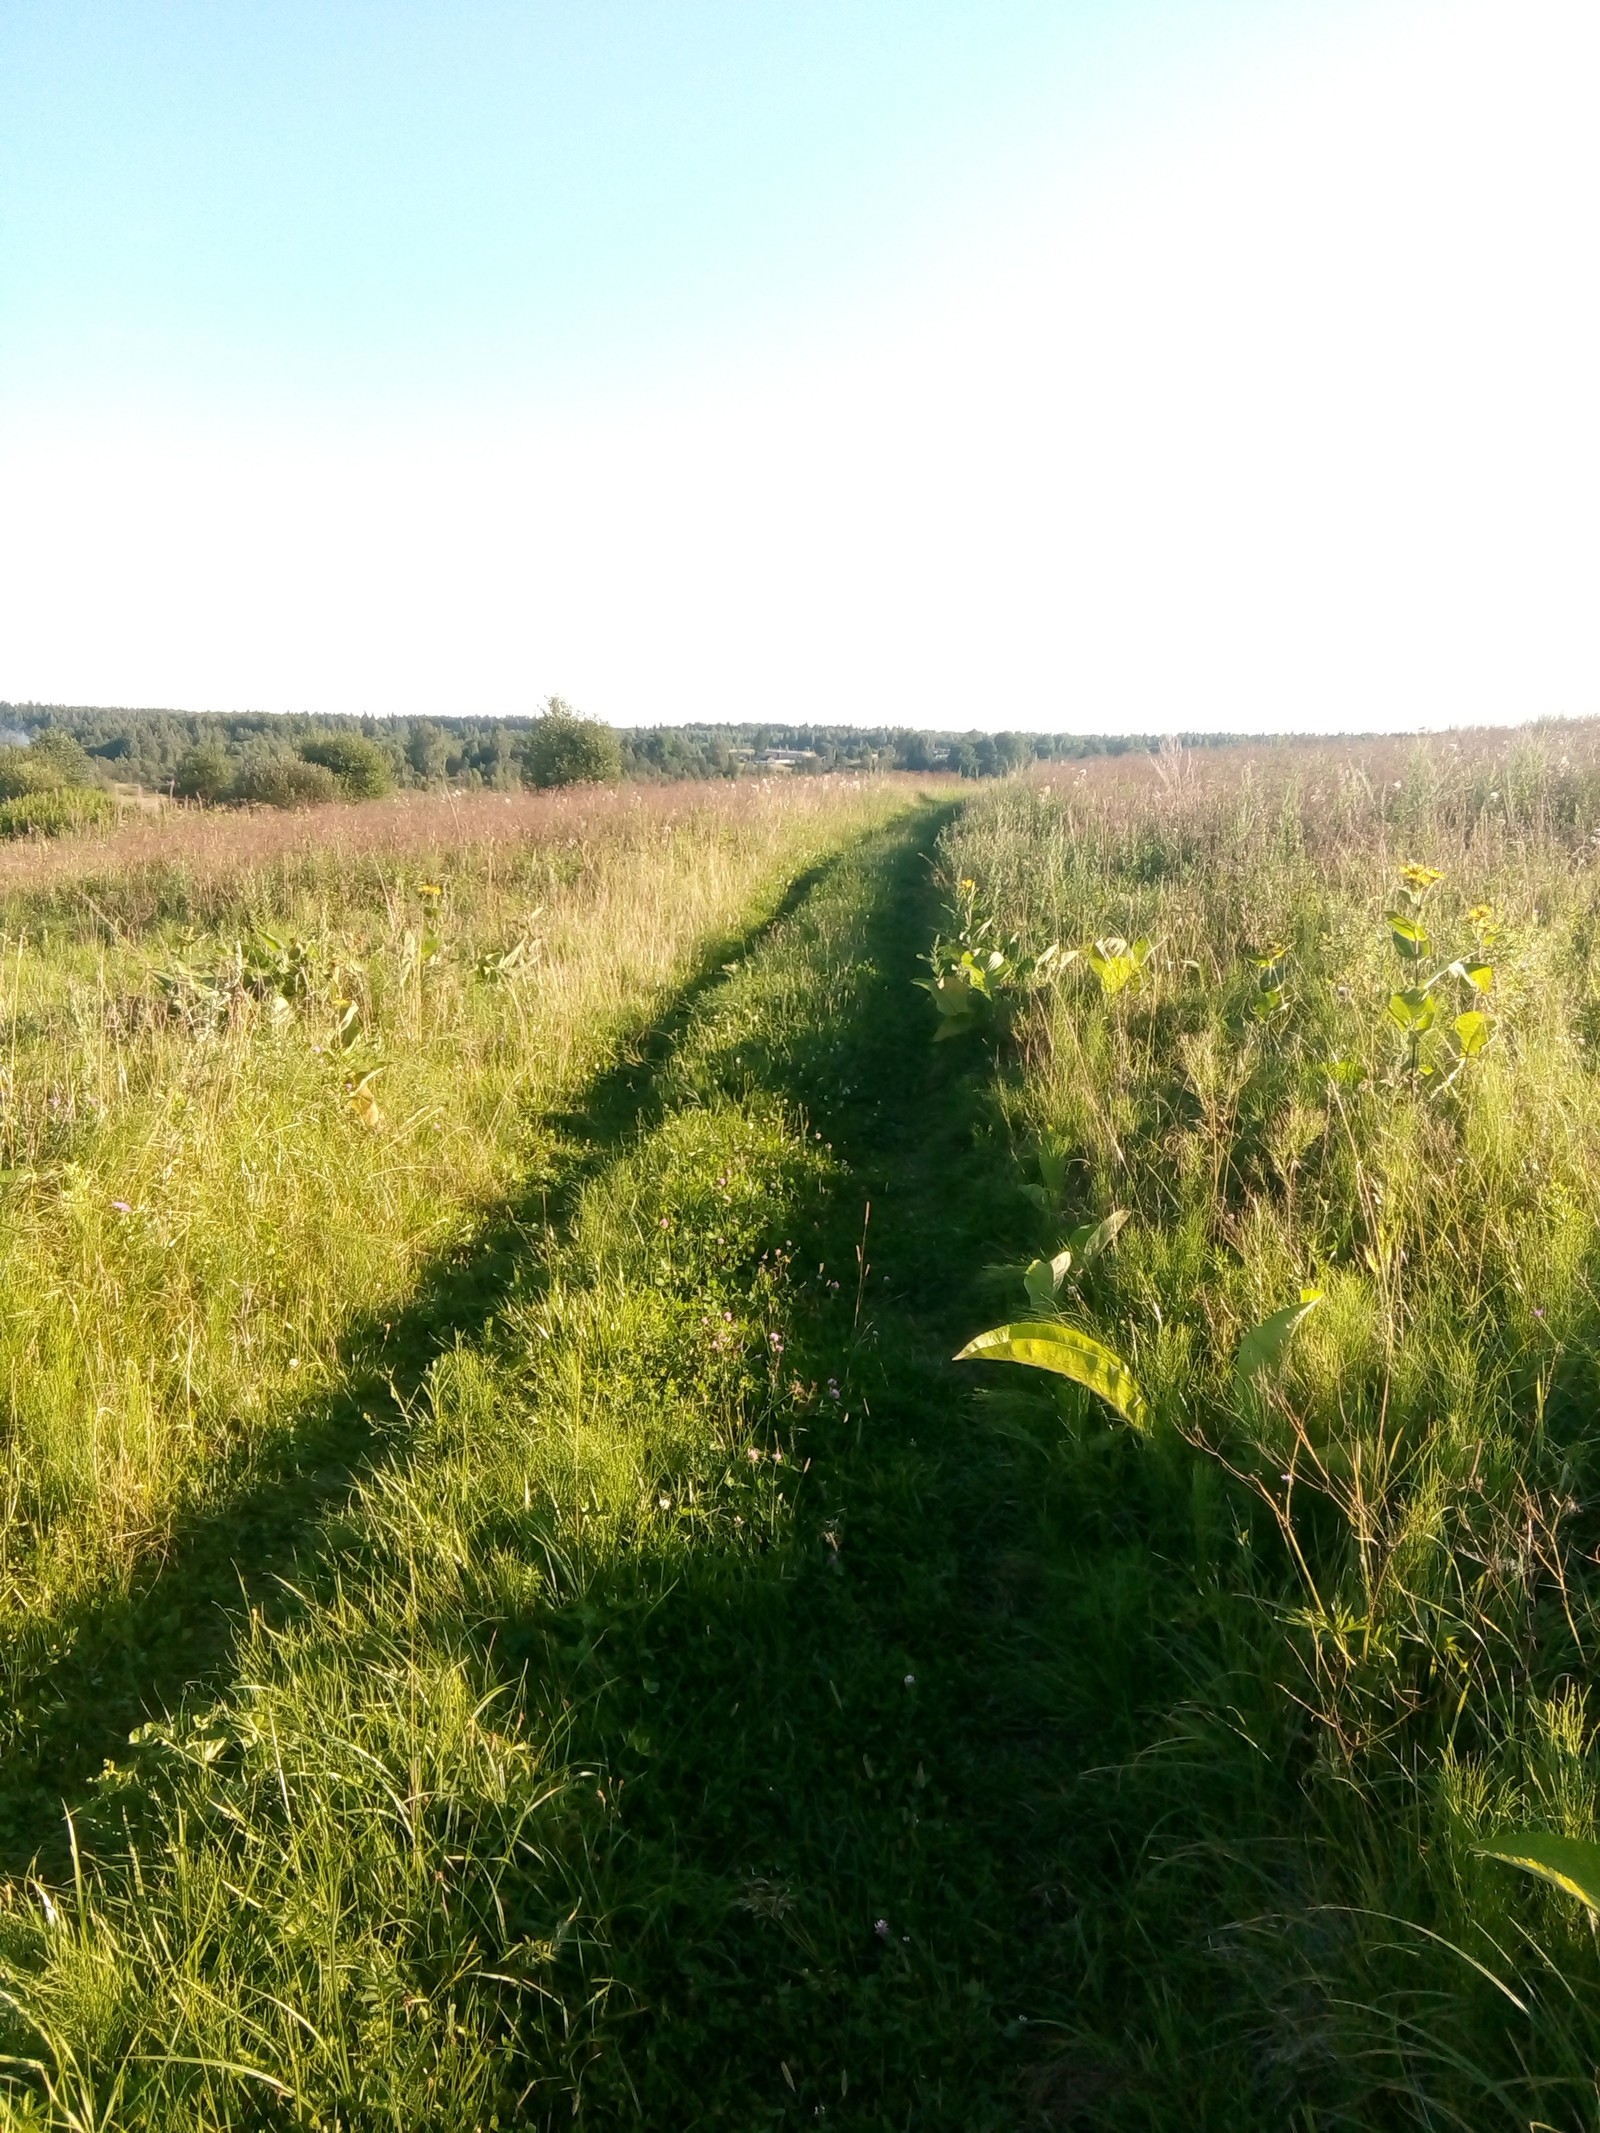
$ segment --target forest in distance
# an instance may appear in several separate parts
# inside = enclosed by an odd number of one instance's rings
[[[384,750],[394,786],[416,789],[444,784],[503,791],[524,784],[527,749],[542,716],[354,716],[131,709],[0,701],[0,738],[25,744],[52,727],[78,741],[101,776],[156,792],[170,790],[187,755],[212,748],[241,766],[324,739],[359,736]],[[616,729],[621,777],[648,782],[725,778],[777,768],[788,774],[906,770],[920,775],[941,770],[976,779],[1004,775],[1032,764],[1153,751],[1161,742],[1150,736],[949,731],[895,724],[868,726],[754,721]],[[1187,746],[1224,743],[1229,735],[1185,736]]]

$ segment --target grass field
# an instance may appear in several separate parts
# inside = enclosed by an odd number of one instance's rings
[[[1131,759],[971,795],[891,784],[378,806],[227,827],[158,821],[2,861],[7,1399],[0,1924],[6,2122],[53,2127],[1136,2127],[1594,2127],[1600,1967],[1583,1903],[1481,1851],[1504,1831],[1592,1840],[1596,1432],[1600,776],[1587,728],[1509,740]],[[1121,1409],[1064,1377],[949,1358],[975,1334],[1017,1319],[1088,1334],[1125,1365]]]

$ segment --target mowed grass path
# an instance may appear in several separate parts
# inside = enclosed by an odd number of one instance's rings
[[[1067,1611],[1035,1425],[975,1400],[946,1359],[980,1320],[983,1265],[1018,1227],[1018,1183],[992,1111],[985,1056],[930,1044],[932,1013],[911,986],[938,914],[926,858],[946,812],[929,807],[829,863],[716,980],[689,993],[633,1069],[591,1090],[547,1215],[493,1301],[414,1391],[393,1453],[309,1524],[282,1589],[241,1624],[219,1687],[158,1726],[74,1804],[75,1867],[51,1889],[12,1883],[0,1931],[11,2031],[10,2122],[70,2126],[832,2125],[982,2129],[1064,2121],[1079,2098],[1052,2047],[1082,1934],[1058,1875],[1079,1748],[1064,1736],[1054,1657]]]

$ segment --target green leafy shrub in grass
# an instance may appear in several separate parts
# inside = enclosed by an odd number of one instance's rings
[[[240,772],[234,792],[240,801],[286,809],[317,805],[341,798],[340,786],[334,772],[322,764],[310,762],[297,755],[268,755],[248,762]]]
[[[0,751],[0,835],[56,835],[108,821],[115,812],[110,796],[91,785],[92,767],[83,749],[69,734],[48,728],[26,747]]]
[[[10,799],[64,787],[87,787],[92,781],[92,767],[86,753],[71,735],[56,729],[45,729],[26,747],[0,751],[0,799]]]
[[[993,916],[981,916],[977,886],[969,876],[957,880],[952,897],[953,941],[939,934],[925,960],[933,973],[929,979],[916,981],[933,999],[939,1018],[934,1036],[940,1040],[988,1029],[1004,1029],[1015,1004],[1074,960],[1075,950],[1063,956],[1057,944],[1052,943],[1035,953],[1025,953],[1016,934],[1001,940]]]
[[[303,741],[296,751],[303,762],[324,768],[332,774],[343,797],[356,801],[380,797],[394,789],[394,767],[388,755],[377,743],[360,735],[333,735],[326,738]]]
[[[534,787],[549,788],[580,784],[616,782],[622,775],[621,745],[612,729],[599,722],[578,716],[562,699],[553,696],[528,736],[522,751],[523,780]]]
[[[0,837],[12,838],[26,836],[53,837],[110,825],[119,811],[113,796],[95,787],[75,788],[62,786],[25,793],[0,801]]]
[[[188,749],[178,761],[173,778],[173,793],[179,799],[197,801],[205,805],[218,805],[234,796],[237,766],[222,748],[212,743],[206,743]]]
[[[1494,1021],[1480,1004],[1492,987],[1495,972],[1485,955],[1496,934],[1491,907],[1478,905],[1467,915],[1476,937],[1476,949],[1460,957],[1440,956],[1427,927],[1426,900],[1445,878],[1439,869],[1410,863],[1401,868],[1397,906],[1384,913],[1392,944],[1410,983],[1389,996],[1387,1014],[1406,1044],[1404,1070],[1414,1088],[1431,1081],[1443,1089],[1457,1078],[1467,1061],[1481,1055],[1494,1033]],[[1447,1028],[1454,1041],[1450,1056],[1442,1061],[1430,1055],[1427,1038]],[[1429,960],[1436,966],[1424,977]]]

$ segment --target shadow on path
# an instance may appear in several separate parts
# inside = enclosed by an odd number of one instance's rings
[[[773,1206],[796,1271],[784,1373],[842,1394],[805,1405],[788,1433],[789,1517],[764,1553],[697,1548],[664,1599],[627,1560],[586,1588],[568,1623],[550,1609],[495,1626],[495,1663],[571,1715],[570,1754],[605,1770],[624,1805],[599,1862],[602,1912],[629,2014],[587,2073],[584,2114],[591,2125],[941,2127],[979,2133],[1047,2122],[1028,2101],[1049,2027],[1068,2019],[1078,1923],[1060,1874],[1069,1787],[1082,1759],[1066,1736],[1054,1658],[1066,1559],[1046,1478],[1052,1410],[981,1403],[948,1358],[981,1322],[981,1270],[1030,1220],[993,1100],[993,1056],[980,1046],[933,1044],[933,1014],[912,984],[940,914],[928,858],[944,809],[848,853],[820,893],[735,981],[749,1011],[706,1020],[676,1066],[685,1102],[771,1101],[826,1134],[836,1163],[821,1196]],[[569,1656],[597,1618],[606,1632],[586,1675]]]
[[[246,1607],[286,1606],[284,1583],[312,1531],[345,1503],[362,1477],[401,1454],[409,1438],[404,1412],[438,1353],[459,1337],[480,1335],[516,1280],[537,1284],[543,1243],[562,1223],[580,1191],[650,1112],[657,1077],[685,1028],[736,967],[801,907],[839,861],[833,858],[797,876],[773,910],[742,933],[714,943],[662,1013],[621,1041],[617,1062],[594,1079],[575,1103],[548,1119],[557,1145],[550,1166],[486,1218],[469,1241],[426,1268],[410,1301],[386,1320],[374,1312],[353,1321],[340,1347],[340,1384],[250,1451],[248,1478],[236,1489],[181,1517],[160,1558],[143,1566],[125,1593],[94,1597],[37,1627],[38,1661],[19,1666],[0,1735],[0,1870],[19,1874],[37,1854],[53,1870],[66,1848],[63,1808],[126,1742],[132,1729],[228,1676],[239,1617]]]

